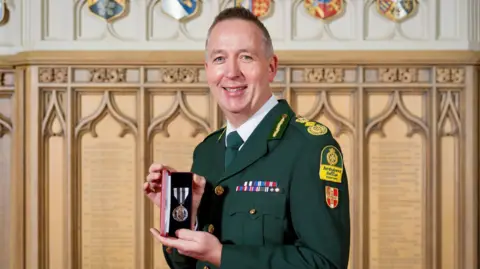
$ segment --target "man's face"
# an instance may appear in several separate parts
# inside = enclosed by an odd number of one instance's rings
[[[205,65],[208,83],[211,91],[223,111],[228,118],[236,117],[245,120],[257,111],[272,94],[269,84],[275,77],[277,70],[277,60],[276,56],[267,57],[262,31],[255,24],[247,21],[233,19],[220,22],[212,30],[207,46],[207,56]]]

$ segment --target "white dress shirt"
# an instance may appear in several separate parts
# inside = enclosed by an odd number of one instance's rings
[[[276,97],[272,95],[262,107],[251,117],[244,123],[236,129],[227,121],[226,130],[226,136],[233,131],[237,131],[238,133],[245,143],[249,137],[267,114],[272,109],[278,104]],[[239,150],[244,146],[242,145]],[[225,142],[226,144],[226,139]]]

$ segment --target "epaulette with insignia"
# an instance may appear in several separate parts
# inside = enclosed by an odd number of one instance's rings
[[[272,131],[269,138],[272,139],[280,139],[283,135],[288,125],[289,119],[289,115],[287,114],[282,114],[279,118]]]
[[[295,119],[295,125],[299,126],[302,129],[306,130],[310,135],[315,136],[321,136],[326,134],[329,133],[329,129],[324,125],[318,122],[314,121],[312,121],[306,118],[301,116],[297,116]]]

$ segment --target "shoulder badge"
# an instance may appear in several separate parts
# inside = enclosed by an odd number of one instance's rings
[[[309,126],[307,130],[310,134],[315,135],[317,136],[326,134],[328,131],[328,130],[324,125],[318,124],[314,124],[316,125]]]
[[[298,116],[295,121],[298,123],[303,124],[306,128],[308,133],[312,135],[317,136],[324,135],[328,133],[328,128],[322,124],[315,121],[312,121],[304,117],[300,116]]]
[[[307,118],[303,117],[297,117],[296,122],[303,123],[305,123],[309,121]]]
[[[329,186],[325,186],[325,194],[326,202],[329,207],[333,209],[337,207],[339,203],[339,192],[338,188],[333,187]]]
[[[343,160],[342,155],[338,149],[334,146],[330,145],[329,146],[325,146],[322,150],[320,158],[320,163],[319,176],[321,180],[329,181],[337,183],[342,183],[343,167]]]

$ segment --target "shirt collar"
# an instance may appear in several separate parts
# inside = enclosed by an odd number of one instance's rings
[[[243,140],[245,142],[268,113],[272,109],[279,103],[275,96],[272,95],[262,107],[251,117],[243,124],[235,130],[231,124],[227,121],[226,134],[227,136],[230,132],[237,131],[240,136]]]

